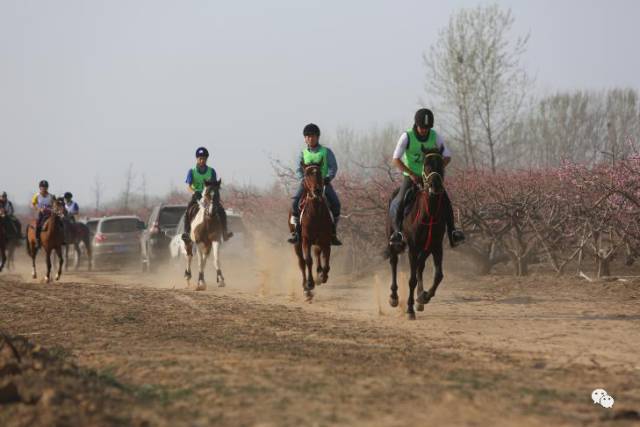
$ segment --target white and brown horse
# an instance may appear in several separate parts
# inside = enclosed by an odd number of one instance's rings
[[[198,210],[195,216],[191,215],[191,228],[190,237],[191,241],[185,244],[187,260],[187,266],[185,272],[188,287],[190,286],[191,272],[191,264],[195,248],[199,259],[199,275],[196,290],[206,290],[206,283],[204,277],[204,272],[209,255],[213,252],[213,260],[216,271],[216,281],[219,287],[225,287],[225,282],[220,263],[220,248],[223,238],[223,232],[222,223],[218,213],[221,208],[219,192],[222,180],[205,182],[205,188],[202,197],[196,206]]]

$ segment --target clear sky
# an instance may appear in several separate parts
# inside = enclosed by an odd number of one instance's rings
[[[7,190],[17,203],[25,203],[41,178],[49,179],[52,193],[73,192],[81,205],[93,205],[92,183],[98,174],[106,187],[106,198],[115,198],[124,185],[124,173],[131,162],[137,175],[146,174],[150,193],[164,194],[172,184],[181,186],[199,145],[207,146],[212,154],[210,162],[226,182],[264,184],[273,181],[268,156],[291,159],[302,146],[301,129],[308,121],[316,122],[328,136],[340,125],[360,130],[390,123],[408,125],[423,93],[424,75],[422,57],[456,8],[476,6],[480,1],[309,1],[71,0],[0,0],[0,191]],[[640,24],[640,1],[506,0],[497,3],[514,11],[516,33],[532,33],[524,63],[535,78],[538,94],[568,89],[604,89],[616,86],[640,87]],[[389,141],[390,154],[396,141]]]

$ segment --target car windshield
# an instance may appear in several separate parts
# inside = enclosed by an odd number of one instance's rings
[[[122,218],[124,219],[119,219],[103,220],[100,227],[100,233],[119,233],[134,232],[139,230],[139,221],[135,218]]]
[[[175,227],[178,223],[186,210],[186,207],[165,207],[160,210],[159,221],[159,225],[162,227]]]

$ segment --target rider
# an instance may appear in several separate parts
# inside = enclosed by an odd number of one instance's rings
[[[55,196],[51,195],[48,191],[49,184],[45,179],[39,182],[39,192],[34,195],[32,201],[32,206],[38,214],[36,226],[36,236],[38,247],[41,247],[40,235],[43,224],[46,217],[44,214],[52,209]]]
[[[415,112],[414,126],[403,133],[399,139],[393,155],[393,164],[403,173],[404,177],[398,195],[399,204],[393,226],[394,230],[390,240],[390,244],[397,244],[404,240],[402,233],[402,225],[404,217],[405,197],[408,189],[421,184],[424,159],[423,149],[438,149],[442,155],[445,168],[451,162],[451,153],[445,145],[441,136],[433,130],[434,118],[433,114],[429,109],[423,108]],[[454,216],[451,202],[445,190],[444,195],[447,230],[451,248],[465,241],[465,237],[462,231],[456,230],[454,223]]]
[[[20,239],[22,238],[21,233],[21,226],[20,222],[16,216],[15,218],[15,211],[12,202],[8,200],[7,193],[3,191],[0,195],[0,209],[3,209],[10,225],[13,229],[14,234]]]
[[[321,163],[322,167],[321,171],[324,182],[324,193],[329,204],[330,209],[333,216],[333,230],[330,244],[336,246],[343,245],[337,236],[337,226],[340,215],[341,205],[337,195],[331,184],[337,173],[338,167],[335,156],[331,149],[319,144],[320,130],[318,126],[312,123],[305,126],[303,130],[304,140],[308,147],[300,152],[298,159],[297,178],[302,181],[304,173],[304,165],[312,163]],[[300,210],[299,203],[304,191],[302,182],[292,200],[292,221],[295,226],[295,229],[288,241],[294,244],[300,242]]]
[[[207,162],[209,155],[208,150],[204,147],[199,147],[196,151],[196,166],[189,170],[185,181],[189,192],[193,194],[185,213],[184,230],[182,238],[185,242],[189,242],[193,208],[202,197],[206,181],[213,181],[217,180],[217,175],[215,170],[211,167],[207,166]],[[225,210],[220,202],[217,212],[223,228],[223,238],[225,242],[232,237],[233,233],[228,231],[227,224],[227,218]]]
[[[79,215],[79,207],[76,202],[72,200],[73,196],[71,192],[66,192],[64,195],[64,199],[66,214],[67,219],[72,223],[76,222],[76,216]]]

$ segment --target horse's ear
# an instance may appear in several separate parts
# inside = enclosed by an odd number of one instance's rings
[[[221,185],[221,180],[222,182],[221,178],[217,180],[217,186],[220,187]]]

